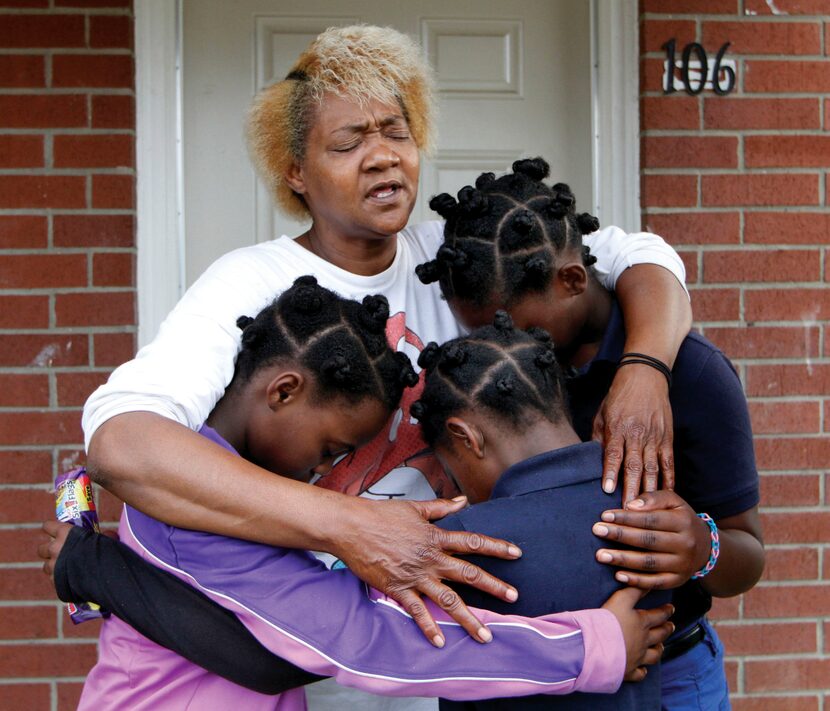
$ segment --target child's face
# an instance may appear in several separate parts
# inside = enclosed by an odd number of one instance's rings
[[[389,416],[387,408],[378,399],[366,398],[355,404],[341,398],[315,401],[305,393],[288,406],[274,409],[253,418],[247,433],[247,456],[253,462],[272,472],[301,481],[309,481],[314,474],[327,475],[337,459],[371,440],[384,426]]]

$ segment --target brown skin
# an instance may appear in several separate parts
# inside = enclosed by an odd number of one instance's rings
[[[602,515],[603,522],[594,526],[594,533],[643,550],[639,551],[599,550],[597,561],[625,569],[616,574],[617,580],[646,589],[679,587],[707,563],[711,547],[709,528],[684,500],[671,490],[646,492],[638,499],[626,501],[624,510],[607,511]],[[611,296],[595,279],[589,276],[576,250],[561,253],[549,286],[545,291],[530,295],[506,307],[518,328],[540,327],[549,331],[557,345],[557,356],[562,362],[579,367],[590,361],[597,353],[610,316]],[[763,571],[764,555],[758,511],[756,507],[741,514],[716,521],[720,532],[721,550],[719,564],[701,583],[714,596],[726,597],[742,593],[754,586]],[[451,304],[462,321],[472,326],[482,325],[491,320],[495,310],[507,306],[495,301],[482,311],[467,304]],[[662,374],[649,367],[631,365],[621,371],[636,369],[655,372],[662,380],[660,399],[668,400],[668,388]],[[656,476],[651,481],[647,478],[647,484],[656,484]]]
[[[94,433],[88,453],[88,468],[93,479],[126,502],[168,524],[280,546],[326,551],[344,560],[359,577],[405,606],[430,641],[441,633],[420,598],[425,595],[445,609],[472,635],[481,639],[481,625],[443,580],[467,583],[504,600],[514,598],[515,590],[452,555],[474,553],[511,559],[521,555],[516,546],[472,533],[446,532],[428,523],[463,508],[466,500],[421,502],[369,501],[311,487],[272,475],[173,421],[149,412],[130,412],[111,418]],[[399,106],[370,105],[363,109],[328,95],[318,111],[310,133],[305,158],[284,177],[307,202],[313,218],[312,228],[298,240],[304,247],[345,270],[364,275],[379,273],[390,265],[396,252],[396,233],[406,225],[417,197],[418,151],[411,139],[402,136]],[[662,283],[655,286],[661,298],[639,290],[630,291],[628,273],[619,280],[618,291],[628,319],[627,307],[648,315],[629,327],[644,342],[663,343],[662,323],[683,321],[676,315],[689,306],[685,296],[679,308],[675,292],[662,293]],[[608,407],[617,422],[640,417],[650,411],[640,403],[620,401]],[[649,280],[650,268],[638,266],[628,270]],[[235,487],[231,496],[226,483],[233,480]],[[390,186],[394,188],[392,196],[381,194]]]

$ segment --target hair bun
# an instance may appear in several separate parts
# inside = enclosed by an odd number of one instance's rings
[[[475,182],[475,187],[480,190],[481,190],[494,183],[496,179],[494,172],[485,172],[479,175]]]
[[[351,367],[347,359],[342,355],[333,355],[323,362],[321,366],[321,370],[322,374],[338,383],[345,383],[348,379],[351,372]]]
[[[552,338],[549,332],[543,328],[537,327],[532,327],[526,330],[527,333],[538,342],[542,344],[552,344]]]
[[[471,186],[465,186],[458,192],[459,207],[467,216],[478,216],[483,214],[489,208],[489,203],[486,196],[476,189]]]
[[[248,327],[256,320],[252,317],[243,315],[236,320],[236,324],[238,328],[244,331]]]
[[[457,367],[463,364],[467,360],[468,356],[467,350],[460,343],[453,343],[444,349],[443,355],[444,361],[449,367]]]
[[[525,279],[525,283],[536,285],[544,285],[550,274],[551,270],[551,261],[548,253],[542,252],[530,256],[524,263]]]
[[[556,183],[552,189],[554,194],[553,198],[555,202],[567,208],[572,207],[575,203],[575,197],[569,185],[562,183]]]
[[[548,163],[540,157],[529,159],[521,159],[514,162],[512,166],[514,173],[522,174],[535,181],[541,181],[549,175],[550,168]]]
[[[415,271],[417,278],[424,284],[430,284],[439,280],[443,272],[441,265],[436,258],[435,259],[416,266]]]
[[[589,267],[597,262],[597,258],[592,254],[588,245],[583,245],[582,250],[583,262],[586,267]]]
[[[291,306],[301,313],[310,314],[317,312],[321,309],[323,302],[323,289],[318,284],[316,277],[310,275],[306,275],[297,278],[294,283],[290,296],[290,302]]]
[[[318,282],[317,278],[313,275],[303,275],[296,278],[292,285],[296,286],[317,286]]]
[[[367,295],[362,302],[367,324],[371,329],[378,333],[384,332],[389,316],[389,306],[387,298],[379,294],[377,295]]]
[[[432,370],[439,360],[441,353],[441,347],[435,342],[429,342],[420,353],[417,362],[418,366],[427,371]]]
[[[427,407],[421,400],[417,400],[410,405],[410,415],[419,421],[422,421],[425,417],[427,413]]]
[[[525,209],[521,209],[511,221],[511,226],[514,230],[522,235],[528,235],[534,226],[535,220],[531,212]]]
[[[514,325],[511,317],[505,310],[498,310],[494,316],[493,326],[499,331],[503,332],[510,331],[514,328]]]
[[[462,268],[468,265],[469,259],[468,255],[463,249],[451,246],[445,243],[439,247],[436,257],[438,262],[456,268]]]
[[[535,356],[534,362],[538,367],[543,369],[552,367],[556,362],[556,357],[554,351],[551,349],[547,349]]]
[[[404,387],[413,387],[419,383],[419,376],[415,371],[409,358],[404,352],[396,352],[394,356],[400,366],[399,379],[400,384]]]
[[[495,386],[498,392],[503,395],[509,395],[513,393],[515,389],[515,383],[512,377],[506,376],[495,380]]]
[[[450,218],[455,212],[458,206],[457,200],[447,193],[442,193],[432,197],[429,202],[430,209],[438,213],[445,220]]]
[[[576,220],[580,231],[583,235],[590,234],[598,230],[600,226],[599,220],[594,216],[588,213],[582,213],[577,216]]]

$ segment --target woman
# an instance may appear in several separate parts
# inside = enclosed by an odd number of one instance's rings
[[[311,216],[311,228],[295,240],[286,237],[230,253],[213,265],[193,286],[163,324],[155,341],[122,367],[88,400],[83,417],[92,478],[128,503],[172,525],[277,545],[326,551],[345,562],[358,576],[397,600],[415,618],[429,640],[441,634],[419,597],[429,596],[475,636],[481,636],[481,626],[442,579],[464,581],[505,600],[515,599],[516,590],[447,554],[475,552],[511,559],[516,554],[507,543],[472,534],[442,532],[427,522],[462,508],[463,501],[373,502],[274,477],[195,434],[230,380],[239,343],[233,322],[240,313],[256,313],[300,274],[313,273],[322,284],[351,299],[376,291],[388,297],[393,319],[388,335],[400,350],[420,350],[428,340],[443,342],[460,334],[460,328],[434,285],[424,287],[414,276],[414,266],[432,257],[443,236],[440,222],[405,228],[416,199],[420,151],[429,146],[432,132],[430,77],[416,44],[388,28],[359,27],[327,30],[301,56],[287,79],[264,91],[255,104],[250,119],[252,154],[284,210]],[[605,478],[614,481],[625,450],[626,470],[635,475],[626,484],[626,495],[639,489],[639,471],[653,471],[659,454],[669,452],[670,411],[658,373],[623,368],[601,413],[607,434]],[[407,412],[415,391],[377,439],[326,477],[327,486],[358,493],[424,498],[429,492],[425,480],[439,493],[449,492]],[[681,285],[668,270],[646,264],[627,271],[616,283],[628,327],[627,350],[647,352],[671,364],[690,322],[689,302]],[[679,264],[656,237],[600,232],[590,243],[611,288],[622,270],[644,259],[670,266]],[[233,476],[233,492],[225,483]]]

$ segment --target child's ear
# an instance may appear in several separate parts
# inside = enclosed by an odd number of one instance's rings
[[[559,268],[556,276],[568,295],[577,296],[583,293],[587,289],[588,276],[586,268],[583,264],[576,262],[570,262]]]
[[[268,383],[266,393],[268,405],[273,411],[283,406],[294,403],[304,391],[306,386],[306,382],[303,374],[295,371],[283,371]]]
[[[307,189],[305,183],[302,166],[295,161],[284,175],[283,178],[288,185],[294,192],[302,195],[306,193]]]
[[[468,449],[476,458],[481,459],[485,456],[485,442],[483,433],[477,426],[466,421],[458,417],[449,417],[445,426],[451,437],[455,441],[462,447]]]

